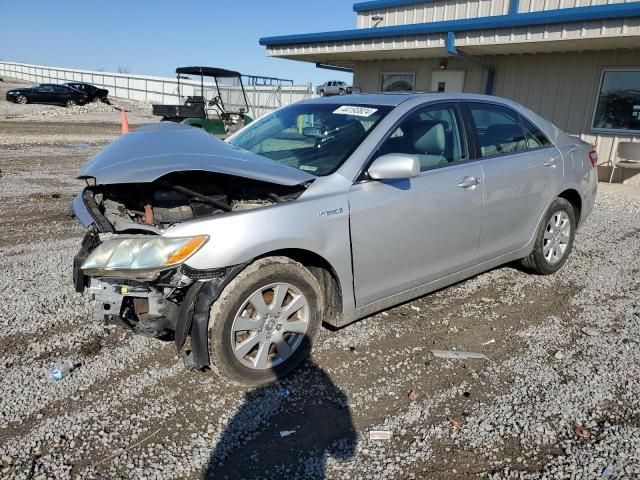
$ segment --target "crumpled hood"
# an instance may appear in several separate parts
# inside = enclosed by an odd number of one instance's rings
[[[95,178],[98,184],[143,183],[151,182],[169,173],[184,171],[204,171],[232,175],[287,186],[291,186],[314,180],[315,176],[308,173],[236,147],[213,137],[201,129],[171,122],[143,125],[132,132],[120,137],[91,159],[81,168],[78,178]]]

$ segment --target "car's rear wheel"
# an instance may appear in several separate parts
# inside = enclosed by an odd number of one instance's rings
[[[221,374],[241,384],[254,385],[273,381],[288,374],[306,358],[318,333],[321,320],[322,294],[317,280],[303,265],[285,257],[268,257],[257,261],[248,267],[229,283],[211,309],[209,325],[209,351],[213,367]]]
[[[66,107],[70,108],[76,106],[77,104],[77,102],[76,101],[72,99],[67,99],[65,103]]]
[[[28,99],[26,96],[22,95],[18,95],[16,98],[16,102],[19,104],[23,104],[23,105],[28,103]]]
[[[571,251],[574,239],[576,224],[575,212],[570,202],[562,198],[556,198],[549,208],[540,226],[533,251],[530,255],[522,260],[523,266],[527,269],[539,274],[545,275],[555,273],[564,265]]]

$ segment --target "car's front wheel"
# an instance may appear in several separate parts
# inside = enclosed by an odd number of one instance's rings
[[[17,95],[16,102],[19,104],[23,104],[23,105],[28,103],[28,99],[27,97],[23,95],[19,95],[18,97]]]
[[[209,351],[213,368],[223,375],[241,384],[255,385],[273,381],[288,374],[306,358],[319,331],[322,312],[322,295],[318,281],[303,265],[286,257],[268,257],[254,262],[229,283],[211,309],[209,325]]]
[[[566,261],[572,249],[576,226],[576,219],[575,212],[570,202],[563,198],[556,198],[549,208],[537,232],[536,241],[533,251],[530,255],[522,260],[523,266],[527,269],[539,274],[545,275],[554,273],[560,269]]]

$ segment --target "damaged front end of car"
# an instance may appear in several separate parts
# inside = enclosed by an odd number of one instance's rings
[[[117,140],[85,165],[78,176],[87,181],[87,187],[74,199],[73,208],[77,219],[88,229],[73,263],[74,286],[79,293],[88,290],[94,301],[94,319],[106,325],[117,325],[150,337],[172,336],[188,367],[200,369],[209,365],[207,334],[210,308],[223,289],[247,263],[211,268],[196,268],[188,265],[188,260],[208,243],[214,233],[206,230],[190,236],[173,236],[171,227],[199,219],[231,215],[253,209],[272,207],[295,200],[305,191],[313,176],[228,145],[197,129],[173,124],[168,126],[155,125],[142,128]]]

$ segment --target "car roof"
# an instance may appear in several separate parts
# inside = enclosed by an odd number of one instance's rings
[[[427,92],[394,92],[385,93],[380,92],[378,93],[366,93],[324,97],[316,98],[304,101],[309,103],[367,105],[397,106],[409,100],[420,98],[425,102],[446,100],[455,101],[487,101],[511,106],[512,108],[521,109],[521,105],[504,98],[487,95],[467,93],[449,93]]]

